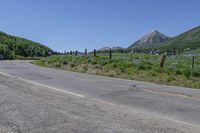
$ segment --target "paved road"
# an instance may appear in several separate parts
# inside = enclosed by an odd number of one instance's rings
[[[111,78],[82,74],[46,68],[39,67],[31,64],[27,61],[1,61],[0,66],[0,129],[11,130],[15,132],[89,132],[171,132],[200,132],[200,91],[191,89],[177,87],[173,87],[135,81],[115,79]]]

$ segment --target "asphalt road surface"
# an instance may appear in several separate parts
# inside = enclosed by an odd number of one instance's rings
[[[36,66],[28,62],[30,61],[0,61],[0,132],[19,133],[72,133],[102,133],[106,132],[111,133],[130,133],[196,133],[200,133],[200,91],[193,89],[179,87],[175,87],[142,82],[110,78],[69,72]]]

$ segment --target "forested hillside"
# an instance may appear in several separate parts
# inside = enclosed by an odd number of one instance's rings
[[[160,44],[160,48],[168,49],[172,48],[170,49],[181,49],[179,50],[186,49],[195,49],[200,48],[200,26],[198,27],[197,27],[186,32],[179,35],[175,37],[170,40]]]
[[[0,56],[1,54],[4,58],[5,59],[14,59],[18,56],[27,57],[44,57],[49,55],[49,52],[52,52],[52,50],[46,46],[43,45],[29,40],[14,36],[9,35],[3,32],[0,32]]]

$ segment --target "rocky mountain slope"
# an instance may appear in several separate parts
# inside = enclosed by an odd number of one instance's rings
[[[147,48],[155,46],[161,43],[171,39],[172,38],[168,36],[159,32],[160,31],[154,31],[146,35],[134,43],[130,46],[128,47],[129,49],[136,48]]]

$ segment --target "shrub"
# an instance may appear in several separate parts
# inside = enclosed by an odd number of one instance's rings
[[[89,65],[92,61],[92,59],[90,58],[88,58],[87,62]]]
[[[117,68],[117,64],[115,63],[113,63],[112,66],[113,68]]]
[[[156,72],[152,71],[149,73],[149,75],[154,77],[157,76]]]
[[[100,62],[100,65],[104,66],[108,64],[108,61],[106,60],[100,60],[99,64]]]
[[[181,75],[182,73],[180,69],[176,69],[175,72],[176,75]]]
[[[97,63],[96,59],[95,61],[94,59],[92,62],[92,65],[96,65]]]
[[[137,66],[138,70],[145,70],[145,68],[143,64],[138,64]]]
[[[183,75],[184,73],[185,77],[189,79],[191,76],[191,69],[185,69]]]
[[[71,63],[70,65],[72,68],[75,67],[75,63]]]
[[[63,60],[61,61],[63,65],[67,65],[68,63],[68,61],[67,60]]]
[[[197,77],[199,77],[200,75],[200,69],[199,71],[197,70],[193,70],[192,72],[192,76]]]
[[[56,63],[55,66],[56,68],[60,68],[61,67],[61,63]]]
[[[153,64],[149,62],[145,62],[143,61],[137,65],[139,70],[147,70],[152,68]]]

